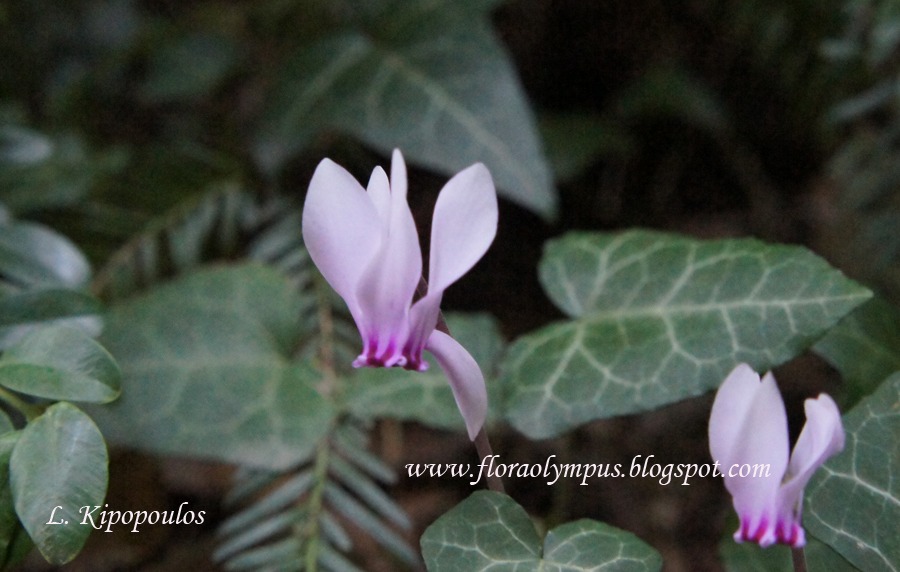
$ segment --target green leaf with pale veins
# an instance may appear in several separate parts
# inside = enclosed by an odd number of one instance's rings
[[[320,128],[338,128],[387,153],[398,146],[410,162],[452,173],[480,161],[489,168],[502,195],[548,218],[556,213],[556,198],[547,161],[542,153],[536,123],[508,55],[492,31],[487,13],[452,2],[398,2],[364,16],[349,28],[302,47],[279,75],[282,81],[273,94],[257,152],[261,162],[276,163],[280,149],[301,147]]]
[[[814,346],[814,350],[840,371],[846,383],[846,393],[841,403],[848,408],[868,394],[881,382],[895,371],[900,371],[900,309],[877,297],[861,306],[845,318]]]
[[[19,392],[48,399],[106,403],[118,397],[120,390],[121,372],[110,354],[99,344],[80,330],[65,326],[49,326],[32,331],[16,344],[5,351],[0,358],[0,385]]]
[[[444,429],[465,430],[465,424],[456,404],[448,382],[439,366],[426,351],[425,356],[430,364],[427,372],[412,372],[397,368],[361,368],[348,378],[347,405],[352,412],[362,418],[389,418],[417,421],[429,426]],[[493,375],[503,348],[503,342],[496,320],[485,314],[470,315],[447,315],[447,323],[453,337],[471,353],[481,368],[486,380],[489,402],[489,415],[498,409],[491,405],[499,403],[499,387]]]
[[[738,362],[747,362],[760,372],[788,360],[803,351],[847,313],[870,297],[869,291],[850,280],[809,251],[800,247],[772,245],[751,239],[703,241],[670,234],[638,230],[616,234],[574,233],[549,243],[540,264],[540,278],[547,294],[572,320],[553,324],[518,339],[509,349],[502,368],[505,414],[513,425],[532,438],[554,437],[586,421],[651,409],[714,389]]]
[[[69,403],[61,402],[52,406],[43,414],[23,429],[10,457],[10,485],[18,517],[45,559],[52,564],[63,564],[77,556],[93,527],[80,524],[83,517],[79,512],[82,507],[102,505],[106,493],[108,457],[102,435],[88,416]],[[55,522],[62,520],[68,524],[48,524],[52,513]],[[53,509],[59,507],[54,515]]]
[[[803,524],[808,531],[829,545],[859,569],[871,572],[900,570],[900,536],[897,531],[900,520],[900,422],[900,371],[885,380],[876,392],[864,399],[852,410],[843,417],[846,439],[845,450],[820,468],[806,487],[806,499]]]
[[[103,341],[119,363],[123,373],[123,396],[111,406],[91,410],[99,425],[110,439],[122,444],[159,453],[205,457],[281,470],[306,458],[328,428],[334,410],[314,388],[322,376],[308,363],[292,363],[288,358],[300,334],[299,318],[302,299],[286,278],[268,267],[252,265],[201,270],[113,306],[107,317]]]
[[[596,521],[584,519],[561,525],[548,532],[542,542],[525,510],[507,496],[496,492],[478,491],[434,522],[424,533],[420,542],[427,569],[431,572],[481,571],[502,572],[582,572],[608,570],[641,572],[661,569],[662,561],[658,553],[632,534]]]

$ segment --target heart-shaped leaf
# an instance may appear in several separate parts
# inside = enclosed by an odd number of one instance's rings
[[[662,561],[658,553],[632,534],[595,521],[584,519],[559,526],[548,532],[542,542],[525,510],[507,496],[496,492],[478,491],[433,523],[424,533],[420,542],[427,569],[431,572],[481,571],[504,572],[577,572],[613,570],[640,572],[660,569]]]
[[[759,371],[768,369],[799,354],[851,310],[870,297],[870,293],[807,250],[799,247],[772,245],[750,239],[704,241],[663,233],[637,230],[616,234],[573,233],[548,243],[540,268],[540,278],[549,296],[572,320],[551,325],[521,338],[511,346],[503,365],[506,416],[515,427],[533,438],[553,437],[586,421],[650,409],[714,389],[737,362],[747,362]]]

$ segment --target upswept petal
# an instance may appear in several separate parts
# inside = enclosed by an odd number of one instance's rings
[[[782,494],[787,502],[798,503],[804,488],[815,471],[829,458],[843,449],[845,438],[839,409],[833,399],[825,394],[821,394],[815,399],[807,399],[804,403],[806,422],[799,436],[792,452],[788,469],[782,488]],[[801,507],[795,506],[798,512]]]
[[[483,164],[477,163],[458,173],[448,181],[441,191],[436,202],[432,225],[428,282],[430,291],[442,291],[468,271],[484,254],[496,235],[498,214],[496,193],[490,173]]]
[[[787,433],[787,419],[783,403],[773,376],[769,373],[761,380],[756,372],[746,364],[739,364],[727,377],[718,390],[711,411],[709,425],[709,443],[712,456],[725,467],[738,463],[771,463],[773,473],[777,473],[779,481],[787,466],[789,449]]]
[[[389,219],[391,207],[391,190],[389,181],[386,172],[378,165],[373,171],[371,175],[366,189],[369,197],[375,206],[379,217],[380,223],[385,231],[389,228]]]
[[[364,338],[364,354],[355,364],[383,365],[389,366],[406,364],[402,353],[408,333],[408,313],[422,270],[421,254],[416,226],[405,197],[405,170],[400,156],[399,161],[402,174],[402,182],[397,189],[390,187],[390,202],[387,220],[382,222],[388,227],[378,230],[386,238],[369,262],[357,285],[355,294],[361,311],[361,328]],[[373,174],[373,189],[379,194],[383,183],[379,175]],[[392,177],[399,170],[392,166]]]
[[[356,319],[359,310],[356,295],[357,286],[364,271],[380,245],[380,224],[375,206],[366,192],[351,174],[329,159],[323,159],[319,164],[311,180],[302,213],[302,232],[305,245],[313,261],[327,281],[347,303]]]
[[[458,407],[465,421],[470,440],[474,440],[484,424],[487,412],[487,396],[484,378],[482,372],[472,356],[454,339],[443,332],[435,330],[428,339],[426,349],[433,354],[448,379]]]
[[[392,195],[405,202],[406,202],[407,192],[407,172],[404,159],[399,149],[394,149],[392,154],[391,173],[391,185]]]

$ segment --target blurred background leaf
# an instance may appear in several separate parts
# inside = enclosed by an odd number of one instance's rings
[[[91,410],[98,424],[112,442],[162,453],[213,458],[278,470],[306,458],[329,425],[333,414],[329,405],[316,391],[318,376],[308,364],[290,364],[289,355],[300,334],[297,319],[301,304],[295,291],[281,274],[254,264],[194,272],[183,278],[112,306],[107,316],[103,342],[116,357],[123,372],[123,397],[111,406]]]

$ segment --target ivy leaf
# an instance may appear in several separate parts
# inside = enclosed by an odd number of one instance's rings
[[[746,362],[762,372],[801,353],[843,316],[870,297],[870,292],[842,275],[817,256],[800,247],[771,245],[750,239],[703,241],[669,234],[640,230],[616,234],[573,233],[549,243],[540,265],[540,279],[550,298],[573,320],[549,325],[514,342],[502,367],[506,416],[514,426],[532,438],[552,437],[590,420],[651,409],[714,389],[737,362]]]
[[[900,457],[897,446],[900,441],[900,371],[886,379],[876,392],[864,399],[843,418],[846,435],[846,449],[819,469],[806,489],[806,509],[804,513],[804,524],[811,533],[829,545],[855,566],[868,572],[896,570],[900,561],[900,539],[897,534],[897,525],[900,521]]]
[[[548,166],[541,150],[536,124],[510,60],[491,29],[486,12],[449,2],[401,2],[369,14],[349,28],[302,47],[280,74],[282,81],[276,88],[256,153],[262,163],[277,163],[278,149],[303,146],[321,128],[335,128],[351,134],[386,153],[399,146],[409,161],[452,174],[474,163],[483,161],[490,170],[501,193],[511,200],[548,218],[556,213],[556,198]]]
[[[584,519],[561,525],[548,532],[542,543],[527,513],[508,496],[496,492],[478,491],[441,517],[426,530],[421,539],[421,546],[427,569],[432,572],[467,570],[489,570],[497,572],[552,571],[560,572],[593,571],[608,569],[639,572],[661,569],[662,561],[658,553],[632,534],[595,521]]]
[[[70,561],[77,555],[93,528],[80,524],[82,517],[79,513],[80,507],[102,505],[106,493],[108,456],[102,435],[88,416],[71,404],[62,402],[53,405],[23,429],[10,457],[10,482],[16,513],[43,556],[52,564],[58,565]],[[60,507],[53,516],[55,521],[64,520],[69,524],[47,524],[55,507]]]
[[[306,458],[326,431],[333,414],[331,406],[313,388],[322,376],[308,363],[292,364],[288,357],[300,333],[298,322],[302,300],[286,278],[268,267],[252,264],[243,266],[200,270],[113,306],[107,318],[103,342],[117,359],[123,372],[123,397],[110,406],[91,410],[98,424],[109,437],[124,445],[160,453],[212,458],[281,470]]]
[[[395,368],[361,368],[348,378],[347,402],[348,408],[359,417],[371,419],[385,417],[404,420],[414,420],[429,426],[443,429],[464,430],[465,426],[447,380],[437,363],[426,353],[429,365],[427,373],[411,372]],[[447,315],[447,322],[451,333],[474,357],[485,375],[490,403],[499,403],[499,385],[491,382],[491,374],[496,368],[503,346],[503,341],[496,320],[486,314],[473,315]],[[497,411],[489,405],[489,412]]]
[[[0,385],[26,394],[49,399],[105,403],[118,397],[120,390],[121,373],[113,358],[101,345],[79,330],[64,326],[48,326],[34,331],[26,336],[17,344],[5,351],[0,358]]]
[[[814,350],[840,371],[846,383],[847,393],[842,405],[849,407],[871,391],[892,373],[900,370],[900,309],[881,299],[873,299],[858,308],[845,318],[814,346]]]

